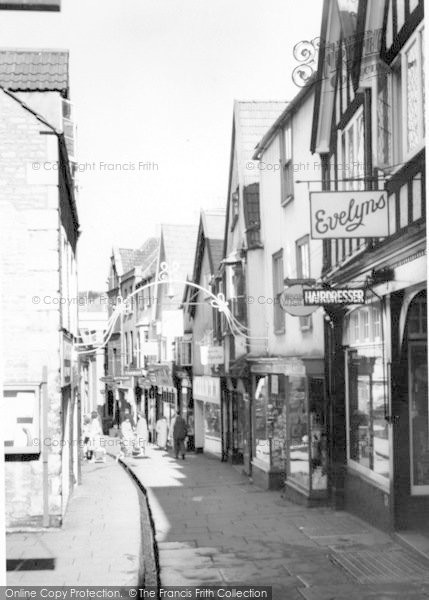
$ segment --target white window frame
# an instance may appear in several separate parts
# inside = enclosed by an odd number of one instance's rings
[[[293,200],[294,196],[294,183],[293,160],[293,140],[292,121],[290,118],[289,120],[281,131],[279,142],[280,142],[281,185],[281,205],[285,206]]]
[[[402,113],[399,120],[402,124],[402,140],[401,157],[400,162],[407,162],[412,159],[415,155],[423,149],[425,145],[424,129],[424,125],[422,130],[420,139],[416,147],[409,151],[407,149],[407,120],[406,116],[407,98],[407,72],[406,57],[407,53],[415,42],[417,45],[417,49],[418,71],[421,76],[422,66],[422,33],[424,29],[424,22],[416,30],[401,50],[400,54],[401,74],[401,97]],[[424,124],[423,103],[423,82],[420,75],[418,78],[419,85],[418,89],[420,99],[418,107],[419,111],[419,121]],[[395,121],[395,115],[393,117]]]
[[[390,482],[392,477],[391,458],[389,455],[389,476],[385,477],[358,463],[350,457],[350,417],[349,394],[349,377],[348,366],[350,349],[355,349],[355,347],[347,348],[345,354],[345,369],[346,421],[346,457],[348,470],[356,472],[360,475],[374,483],[386,493],[390,493]],[[391,435],[392,437],[391,426],[388,429],[388,439],[389,449],[391,449],[392,445]]]
[[[363,106],[360,106],[356,111],[353,116],[344,128],[338,131],[338,146],[340,158],[339,162],[342,168],[339,172],[340,177],[338,181],[342,183],[342,188],[344,191],[351,190],[355,191],[364,189],[364,180],[358,181],[344,181],[344,179],[355,177],[356,174],[358,178],[365,176],[365,147],[364,147],[362,168],[362,172],[355,173],[355,169],[354,165],[357,161],[357,152],[358,146],[356,142],[358,138],[356,134],[358,120],[361,116],[364,120]],[[353,154],[354,154],[352,163],[353,169],[345,168],[345,164],[350,168],[350,162],[347,157],[348,151],[348,139],[352,128],[353,130]],[[345,142],[343,149],[343,137]],[[364,144],[363,139],[361,144]]]
[[[360,346],[377,345],[381,345],[383,342],[381,335],[382,325],[386,332],[387,318],[381,309],[377,299],[363,307],[352,310],[348,313],[348,318],[349,327],[344,341],[349,347],[346,348],[344,360],[345,360],[344,370],[345,374],[345,397],[346,419],[346,457],[348,470],[355,472],[376,485],[386,493],[390,493],[390,483],[393,475],[392,454],[392,427],[388,426],[389,462],[389,476],[385,477],[362,465],[350,457],[350,415],[349,392],[349,377],[348,366],[350,350],[358,350]],[[352,321],[351,317],[356,311],[358,316],[359,333],[360,335],[360,315],[357,311],[363,308],[369,309],[369,330],[371,335],[372,321],[372,309],[374,305],[378,305],[380,317],[380,335],[372,340],[362,340],[351,342],[350,338],[352,333],[350,328],[355,325]],[[385,366],[386,380],[388,376],[387,373],[386,352],[385,354]],[[387,380],[386,394],[389,394],[388,387],[390,382]],[[381,320],[384,319],[383,326]]]

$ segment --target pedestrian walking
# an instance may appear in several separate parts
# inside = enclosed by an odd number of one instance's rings
[[[185,460],[185,440],[187,433],[187,425],[180,412],[178,411],[174,424],[173,429],[174,450],[176,459],[179,457],[179,452],[182,456],[182,459]]]
[[[168,428],[167,418],[164,416],[158,420],[156,424],[157,444],[160,449],[167,450]]]
[[[136,448],[139,452],[139,456],[145,456],[146,452],[146,447],[148,440],[149,435],[147,421],[142,412],[138,412],[138,420],[136,430]]]

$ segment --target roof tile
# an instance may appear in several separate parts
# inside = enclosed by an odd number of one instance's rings
[[[0,49],[0,85],[13,92],[26,91],[58,91],[64,96],[68,96],[69,80],[69,52],[65,50],[50,50]]]

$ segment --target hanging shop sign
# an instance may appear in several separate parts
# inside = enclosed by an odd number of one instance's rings
[[[389,221],[387,195],[386,191],[355,191],[331,192],[310,192],[310,205],[311,235],[312,239],[366,238],[373,237],[385,237],[389,235]]]
[[[62,343],[60,348],[61,356],[61,388],[71,384],[72,376],[72,352],[73,344],[71,340],[65,336],[62,336]]]
[[[136,377],[140,376],[145,375],[146,371],[144,369],[138,368],[129,368],[125,367],[124,370],[124,374],[128,376],[136,376]]]
[[[3,391],[3,402],[5,407],[4,414],[4,421],[2,425],[4,432],[4,452],[7,454],[40,454],[41,450],[40,438],[41,436],[40,418],[41,402],[41,384],[23,384],[5,385]]]
[[[304,304],[303,287],[300,283],[287,288],[281,293],[279,300],[281,308],[288,314],[299,317],[306,317],[313,313],[319,307],[315,306],[308,306]]]
[[[193,395],[195,399],[218,404],[220,403],[220,379],[214,377],[203,375],[205,376],[195,376],[193,380]]]
[[[307,306],[320,306],[336,304],[343,305],[365,304],[365,290],[361,288],[357,289],[335,289],[329,290],[321,288],[303,289],[304,299],[304,304]]]
[[[224,364],[224,350],[223,346],[200,346],[201,363],[203,366],[208,365],[212,366],[213,365],[217,365]]]

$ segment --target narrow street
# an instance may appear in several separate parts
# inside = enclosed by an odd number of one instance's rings
[[[150,448],[146,459],[123,459],[146,489],[155,526],[158,547],[161,585],[273,585],[273,598],[292,600],[354,600],[395,598],[421,600],[429,597],[429,561],[395,543],[391,537],[347,513],[315,508],[309,509],[284,501],[278,491],[267,492],[250,483],[240,472],[240,468],[225,464],[210,455],[187,454],[185,462],[155,448]]]
[[[424,0],[170,0],[0,0],[0,431],[0,598],[82,600],[94,598],[280,600],[429,600],[429,439],[427,261],[427,35]]]

